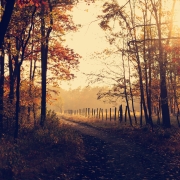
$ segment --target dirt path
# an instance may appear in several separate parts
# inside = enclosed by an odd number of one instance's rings
[[[68,177],[67,179],[80,180],[98,180],[102,179],[111,180],[172,180],[176,180],[180,179],[180,173],[179,168],[172,163],[171,160],[166,157],[166,154],[158,154],[154,152],[140,146],[130,141],[124,137],[117,137],[116,134],[97,129],[85,124],[75,122],[68,120],[63,119],[62,122],[67,124],[78,131],[81,132],[85,145],[86,156],[84,160],[82,160],[76,164],[74,164],[72,168],[71,166],[69,174],[72,174],[72,170],[74,172],[72,177]]]

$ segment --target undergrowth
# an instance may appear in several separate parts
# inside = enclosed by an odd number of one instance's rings
[[[133,124],[133,126],[130,126],[128,120],[125,124],[125,122],[120,123],[119,120],[114,121],[114,120],[110,121],[94,118],[89,118],[81,116],[64,116],[64,118],[68,118],[74,121],[87,124],[93,127],[100,128],[113,133],[117,136],[121,136],[125,138],[128,138],[129,140],[134,142],[151,150],[153,150],[159,153],[180,154],[180,129],[176,126],[172,125],[172,127],[170,128],[165,129],[160,125],[155,125],[154,127],[154,131],[151,131],[151,127],[147,125],[143,125],[141,128],[138,123],[137,125]]]
[[[146,129],[146,127],[140,128],[138,127],[134,128],[130,131],[124,131],[123,135],[128,137],[130,139],[136,143],[140,144],[142,146],[151,150],[153,150],[159,153],[170,154],[168,155],[175,154],[179,155],[180,153],[180,129],[175,127],[170,128],[166,129],[160,126],[156,126],[154,129],[154,131],[152,133],[151,131]]]
[[[47,114],[47,119],[44,128],[37,126],[34,127],[33,124],[23,124],[20,129],[18,141],[17,143],[14,143],[13,137],[6,137],[1,140],[0,147],[0,180],[21,180],[44,179],[53,179],[58,178],[62,179],[67,175],[70,164],[75,162],[83,158],[84,152],[83,141],[81,135],[74,131],[66,125],[60,124],[59,119],[54,112],[50,111]]]

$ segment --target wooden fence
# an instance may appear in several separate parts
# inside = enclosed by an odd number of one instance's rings
[[[127,112],[127,108],[125,108],[125,112],[123,115],[123,109],[121,104],[118,109],[117,107],[107,109],[99,108],[86,108],[74,110],[64,110],[64,114],[73,115],[77,115],[84,116],[88,118],[95,118],[105,120],[115,120],[115,122],[118,118],[119,121],[122,121],[124,116],[125,119],[124,119],[126,122]]]
[[[99,108],[85,108],[73,110],[65,110],[60,112],[65,114],[72,115],[76,115],[83,116],[89,118],[93,118],[105,120],[111,120],[109,121],[115,120],[113,121],[119,120],[120,122],[124,121],[125,123],[128,121],[130,121],[131,126],[132,124],[132,119],[136,120],[135,121],[136,124],[137,122],[136,118],[141,119],[140,116],[140,112],[138,111],[135,112],[135,117],[132,111],[130,111],[130,116],[128,113],[128,109],[126,105],[123,109],[122,105],[120,105],[118,109],[117,107],[107,109]],[[154,122],[158,121],[157,123],[159,124],[161,120],[162,117],[161,112],[159,107],[152,107],[152,115],[155,117]],[[178,115],[174,112],[170,112],[173,113],[170,115],[174,116],[176,116]],[[142,116],[145,121],[144,114],[142,110]],[[157,115],[157,119],[156,117]]]

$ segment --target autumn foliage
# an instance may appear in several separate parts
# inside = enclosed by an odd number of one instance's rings
[[[71,71],[78,67],[80,55],[74,52],[74,50],[64,45],[64,34],[70,31],[76,31],[76,26],[72,20],[72,17],[67,13],[72,10],[73,4],[69,1],[61,1],[29,0],[17,0],[13,10],[10,22],[5,35],[3,45],[3,50],[8,60],[0,67],[4,67],[7,74],[1,76],[3,80],[1,85],[4,89],[2,96],[3,98],[2,105],[4,113],[1,121],[4,126],[4,130],[9,130],[13,131],[14,127],[16,136],[17,137],[20,124],[30,122],[35,125],[39,123],[37,119],[41,113],[40,108],[42,106],[41,99],[44,98],[51,101],[49,92],[42,96],[41,87],[39,82],[42,75],[42,67],[47,66],[47,76],[44,83],[57,86],[59,81],[73,79],[74,75]],[[42,57],[42,53],[47,54],[47,56]]]

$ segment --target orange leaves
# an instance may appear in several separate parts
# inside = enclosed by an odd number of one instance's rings
[[[164,45],[163,48],[164,49],[166,53],[171,53],[172,55],[176,55],[176,57],[180,56],[180,40],[178,39],[173,39],[170,45]]]
[[[180,58],[172,58],[172,62],[174,63],[178,62],[176,63],[180,63]]]
[[[37,105],[41,104],[40,103],[41,90],[40,87],[36,86],[31,82],[24,80],[21,84],[21,106],[29,106],[32,102]],[[31,85],[31,89],[30,87]]]
[[[41,4],[45,4],[46,2],[42,0],[18,0],[17,3],[19,6],[19,7],[23,8],[22,7],[26,6],[33,5],[37,7],[41,5]]]
[[[77,67],[79,63],[78,59],[81,57],[77,54],[71,49],[66,47],[63,47],[61,43],[55,40],[51,39],[51,43],[49,47],[49,54],[48,69],[50,76],[47,78],[50,79],[50,83],[52,83],[58,79],[59,80],[69,80],[73,78],[74,78],[74,74],[71,73],[71,70]]]
[[[170,63],[172,63],[172,65],[175,69],[178,75],[180,75],[180,45],[176,43],[177,44],[172,44],[172,46],[165,46],[164,48],[167,54],[168,53],[170,56]]]
[[[178,75],[180,75],[180,58],[172,58],[172,63],[173,63]]]
[[[14,28],[13,36],[19,37],[21,35],[21,31],[18,29],[26,29],[31,22],[31,15],[31,11],[36,5],[36,11],[35,16],[33,20],[33,28],[30,40],[25,51],[25,59],[35,61],[38,59],[40,59],[41,43],[44,39],[42,39],[40,27],[41,19],[42,17],[41,8],[44,4],[44,12],[43,16],[45,23],[45,34],[47,35],[48,29],[52,28],[52,33],[49,37],[47,36],[48,40],[48,72],[49,70],[48,79],[52,78],[51,83],[55,82],[58,79],[65,80],[74,78],[74,76],[71,72],[71,70],[77,67],[79,63],[78,59],[81,57],[71,49],[62,45],[59,38],[56,37],[60,37],[67,32],[76,30],[76,26],[75,26],[71,16],[67,12],[71,10],[73,6],[71,1],[64,1],[32,0],[17,0],[17,4],[23,9],[23,11],[17,6],[16,12],[15,10],[16,15],[12,22],[13,30]],[[26,12],[27,20],[21,20],[21,17],[24,17],[24,14],[20,14]],[[20,24],[17,25],[17,19]],[[26,23],[27,21],[27,25],[22,23]],[[45,38],[47,37],[42,37]]]
[[[62,33],[62,35],[65,31],[74,30],[72,31],[76,30],[76,26],[75,26],[71,16],[67,14],[67,10],[68,12],[71,8],[72,7],[68,5],[64,6],[64,4],[62,7],[58,7],[53,9],[53,11],[52,16],[54,20],[53,25],[53,31],[55,31],[59,33]]]
[[[164,48],[165,52],[169,54],[170,60],[170,62],[175,69],[174,70],[178,73],[176,74],[180,75],[180,43],[177,39],[177,41],[173,41],[171,46],[169,45],[165,45]]]
[[[77,54],[75,54],[73,50],[66,47],[63,47],[58,41],[54,41],[52,45],[49,48],[50,58],[56,62],[59,61],[68,61],[70,64],[72,60],[73,62],[73,63],[79,58],[81,57]]]

